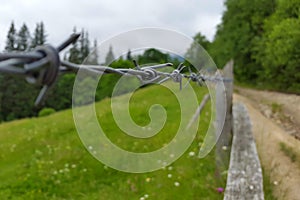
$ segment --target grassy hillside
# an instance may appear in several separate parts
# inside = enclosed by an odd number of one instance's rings
[[[222,194],[218,193],[216,189],[225,186],[217,183],[215,179],[214,152],[210,153],[205,159],[199,159],[190,152],[197,154],[205,132],[210,120],[210,104],[201,113],[200,128],[196,138],[188,150],[179,160],[164,169],[149,173],[135,174],[120,172],[103,165],[89,154],[79,139],[73,122],[71,110],[56,113],[46,117],[27,119],[0,124],[0,199],[84,199],[88,200],[95,199],[175,199],[222,199]],[[142,152],[153,151],[172,139],[176,132],[179,120],[177,116],[179,109],[178,103],[174,95],[162,86],[153,86],[138,90],[131,99],[130,109],[133,118],[138,124],[143,125],[149,124],[148,109],[154,102],[164,105],[168,113],[167,128],[162,130],[156,137],[148,139],[134,139],[125,135],[114,123],[110,108],[110,99],[106,99],[96,104],[97,115],[108,136],[114,143],[123,148],[131,151]],[[199,102],[207,91],[203,87],[198,89]]]

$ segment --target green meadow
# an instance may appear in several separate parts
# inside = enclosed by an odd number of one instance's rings
[[[225,176],[223,181],[217,180],[215,176],[215,155],[213,151],[203,159],[197,157],[201,145],[211,118],[209,102],[201,113],[197,135],[190,147],[180,158],[170,165],[156,171],[147,173],[125,173],[106,166],[94,158],[84,146],[78,135],[73,121],[72,110],[68,110],[57,112],[48,116],[36,118],[31,118],[0,124],[0,196],[2,200],[10,199],[14,200],[21,199],[82,199],[86,200],[123,199],[176,199],[180,200],[187,199],[223,199],[223,194],[218,192],[217,188],[225,186]],[[111,99],[107,98],[95,104],[98,119],[108,138],[116,145],[126,150],[134,152],[149,152],[160,148],[172,140],[177,131],[180,120],[180,107],[174,94],[165,87],[158,85],[154,85],[139,90],[131,97],[129,109],[133,120],[139,125],[144,126],[150,122],[148,112],[152,104],[158,104],[163,105],[167,113],[167,118],[164,128],[152,138],[142,139],[133,138],[123,133],[114,122],[110,105]],[[205,88],[195,87],[199,104],[204,95],[208,92]],[[114,98],[123,98],[124,96]]]

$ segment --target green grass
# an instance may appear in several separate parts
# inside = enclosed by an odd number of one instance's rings
[[[215,175],[214,150],[205,159],[199,159],[195,156],[191,157],[187,154],[193,150],[197,155],[199,149],[199,145],[202,141],[210,120],[210,105],[206,105],[201,115],[200,127],[196,138],[184,155],[170,166],[151,173],[136,174],[120,172],[105,166],[90,155],[81,142],[77,134],[74,124],[71,110],[58,112],[46,117],[26,119],[0,124],[0,200],[11,199],[84,199],[88,200],[99,199],[139,199],[147,193],[150,199],[223,199],[223,194],[217,193],[216,188],[225,186],[218,184]],[[165,88],[161,86],[153,86],[138,90],[131,99],[130,110],[136,123],[143,125],[149,124],[148,109],[154,102],[164,105],[168,113],[168,119],[164,129],[153,138],[145,139],[135,139],[124,134],[114,123],[110,108],[110,99],[106,99],[96,104],[97,116],[108,137],[117,145],[127,150],[138,152],[152,151],[159,148],[173,138],[178,127],[178,117],[179,107],[175,96]],[[208,91],[199,88],[198,93],[199,101]],[[174,182],[179,182],[180,186],[175,186]],[[172,174],[172,178],[168,178],[168,174]]]
[[[300,165],[300,160],[297,154],[294,150],[294,149],[286,145],[285,143],[281,142],[279,143],[280,147],[280,150],[288,157],[289,157],[292,162],[295,162],[299,163],[299,167]]]
[[[235,80],[234,84],[237,86],[245,88],[253,89],[258,90],[265,90],[270,91],[283,93],[290,94],[300,94],[300,92],[298,88],[296,89],[292,89],[280,88],[276,87],[272,81],[263,82],[259,81],[251,82],[243,82],[236,80]]]
[[[273,113],[281,113],[283,109],[282,108],[282,104],[279,104],[275,102],[272,102],[271,105],[270,104]]]
[[[262,167],[263,171],[263,180],[264,196],[265,200],[275,200],[278,198],[275,198],[273,194],[274,188],[274,183],[272,183],[270,179],[270,175],[269,172],[268,172],[263,168]]]

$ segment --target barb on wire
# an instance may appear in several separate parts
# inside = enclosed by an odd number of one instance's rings
[[[121,75],[134,76],[138,78],[143,84],[153,83],[156,82],[160,84],[170,79],[179,84],[181,91],[182,87],[182,82],[183,78],[187,78],[188,80],[184,87],[192,81],[197,83],[201,86],[207,81],[233,81],[230,79],[225,79],[219,75],[211,76],[207,76],[201,73],[196,74],[189,68],[189,74],[185,74],[182,72],[185,67],[182,63],[175,69],[171,72],[163,72],[158,70],[163,68],[173,66],[173,63],[167,63],[142,67],[134,60],[135,69],[123,68],[117,68],[117,69],[106,66],[86,65],[79,65],[65,61],[61,61],[59,54],[60,52],[72,43],[76,42],[80,35],[74,33],[66,40],[56,47],[49,45],[44,45],[37,48],[30,52],[10,52],[0,53],[0,73],[4,73],[22,76],[25,77],[28,82],[32,84],[36,84],[42,86],[42,88],[35,102],[36,107],[41,104],[47,92],[55,82],[59,74],[70,73],[76,73],[80,70],[85,70],[90,73],[103,74],[107,74],[112,73]]]

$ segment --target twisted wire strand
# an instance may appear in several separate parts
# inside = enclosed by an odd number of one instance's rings
[[[180,84],[180,90],[182,87],[182,79],[184,78],[188,79],[188,83],[192,81],[200,84],[206,81],[233,81],[216,75],[214,76],[193,73],[189,68],[190,74],[185,74],[181,71],[186,67],[181,64],[171,72],[163,72],[158,70],[163,68],[173,66],[173,63],[167,63],[149,66],[140,67],[136,61],[134,61],[135,69],[127,68],[114,68],[106,66],[92,65],[79,65],[66,61],[60,61],[59,52],[78,40],[80,34],[72,34],[69,38],[56,47],[56,48],[50,45],[45,45],[38,47],[34,50],[29,52],[8,52],[0,53],[0,73],[5,73],[13,75],[17,75],[25,77],[28,82],[42,86],[40,93],[36,100],[35,105],[38,106],[43,100],[47,92],[55,82],[59,74],[70,73],[76,73],[80,70],[85,70],[90,73],[97,74],[115,74],[131,76],[136,76],[144,83],[150,83],[160,79],[159,84],[164,82],[170,79]]]

